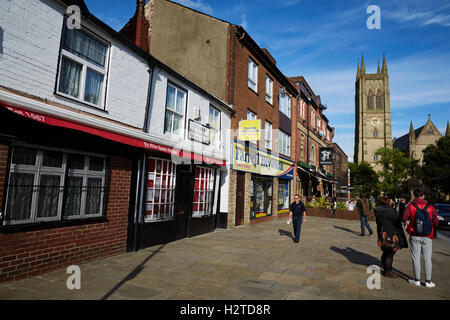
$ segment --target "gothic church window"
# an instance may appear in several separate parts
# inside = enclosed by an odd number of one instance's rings
[[[373,137],[378,137],[378,130],[375,128],[373,131]]]
[[[373,109],[373,97],[370,92],[369,95],[367,97],[367,108],[369,109]]]
[[[376,109],[382,109],[382,97],[381,95],[377,95],[376,98]]]

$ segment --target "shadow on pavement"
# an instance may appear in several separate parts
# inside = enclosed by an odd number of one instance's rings
[[[445,256],[450,257],[450,255],[445,253],[439,252],[435,252],[438,254],[440,254]]]
[[[341,230],[346,231],[353,234],[357,235],[361,234],[360,233],[347,228],[337,226],[333,226],[333,227]]]
[[[293,238],[293,236],[292,232],[290,232],[285,230],[279,229],[279,233],[281,236],[285,236],[291,239]]]
[[[104,296],[99,300],[106,300],[126,282],[133,279],[134,278],[145,268],[145,264],[163,248],[166,244],[163,244],[156,250],[150,255],[132,271],[123,279],[113,288]]]
[[[376,258],[372,256],[367,254],[348,247],[344,249],[338,248],[333,246],[329,249],[340,254],[346,257],[351,263],[366,266],[368,267],[372,265],[378,265],[382,270],[381,257],[380,253],[380,258]],[[413,278],[408,275],[402,272],[395,268],[391,268],[401,279],[406,280]]]

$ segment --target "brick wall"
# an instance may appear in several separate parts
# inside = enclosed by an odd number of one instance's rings
[[[110,157],[110,188],[106,212],[107,222],[34,231],[9,233],[0,233],[0,282],[10,281],[41,274],[66,267],[73,264],[79,264],[118,254],[125,253],[126,249],[127,225],[131,177],[131,160],[115,157]],[[0,179],[5,178],[5,147],[0,145]],[[1,189],[5,183],[0,183],[0,197],[2,194]]]

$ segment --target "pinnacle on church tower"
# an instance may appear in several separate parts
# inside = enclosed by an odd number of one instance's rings
[[[366,72],[364,61],[364,58],[362,54],[361,63],[361,74],[365,74]]]
[[[387,66],[384,52],[383,55],[383,59],[382,68],[382,72],[383,74],[387,74],[388,70],[387,71]]]
[[[415,134],[413,126],[412,121],[410,122],[409,137],[410,143],[415,141]]]
[[[381,73],[380,69],[379,58],[378,59],[378,65],[377,70],[377,74],[380,74]]]
[[[450,125],[448,120],[447,123],[446,131],[445,135],[446,137],[450,137]]]
[[[360,77],[360,72],[359,63],[359,59],[357,65],[357,70],[356,79],[359,79]]]

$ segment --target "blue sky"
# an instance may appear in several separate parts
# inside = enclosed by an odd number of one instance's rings
[[[378,58],[382,61],[383,50],[386,55],[390,84],[392,137],[398,137],[407,134],[411,120],[415,129],[424,125],[430,113],[433,122],[443,135],[450,116],[450,2],[446,0],[402,0],[392,1],[324,0],[320,1],[310,0],[231,0],[227,1],[209,0],[177,0],[177,2],[202,12],[244,27],[259,45],[268,49],[276,60],[278,68],[287,76],[303,75],[328,108],[325,113],[335,131],[335,140],[352,160],[354,151],[354,100],[356,67],[363,51],[367,73],[376,73]],[[135,0],[85,0],[90,12],[118,31],[135,13]],[[379,5],[381,12],[381,29],[369,30],[365,23],[371,14],[365,13],[368,5]]]

